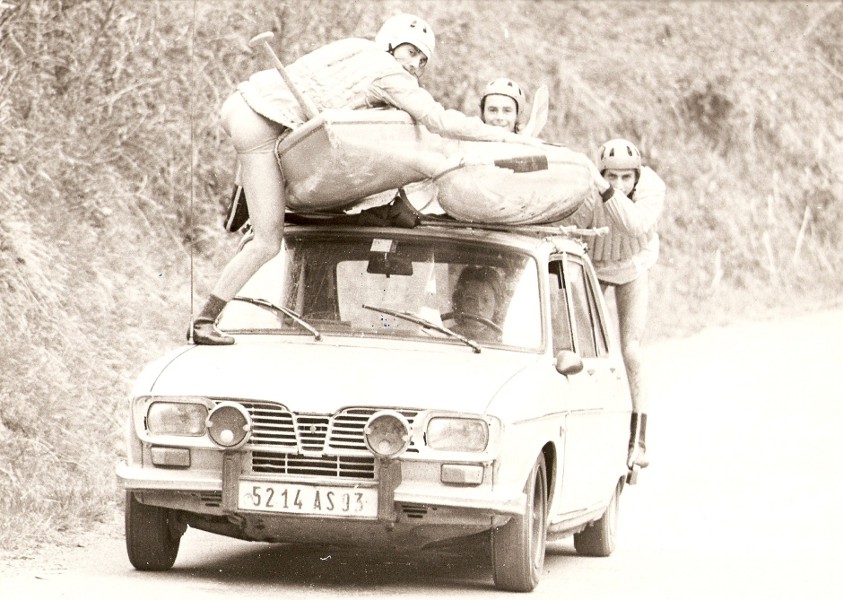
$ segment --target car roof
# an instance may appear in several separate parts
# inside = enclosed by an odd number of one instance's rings
[[[425,223],[412,228],[326,224],[290,225],[285,226],[285,235],[294,235],[302,233],[324,234],[381,235],[387,237],[402,237],[431,236],[454,240],[479,241],[508,246],[531,253],[543,253],[564,252],[581,256],[586,252],[585,242],[577,236],[563,232],[560,228],[549,225],[514,225],[480,224],[452,221],[437,220],[437,222]]]

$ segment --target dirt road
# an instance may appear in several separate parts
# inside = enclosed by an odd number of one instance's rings
[[[622,499],[619,547],[613,556],[604,559],[576,557],[569,542],[550,545],[543,581],[530,597],[591,599],[826,598],[843,585],[835,550],[843,533],[840,432],[843,427],[843,311],[832,311],[779,322],[747,324],[708,330],[692,337],[649,346],[654,403],[649,429],[652,464],[635,487],[627,487]],[[385,555],[330,548],[308,548],[240,542],[188,530],[174,570],[164,574],[134,572],[126,558],[119,522],[109,534],[81,539],[81,546],[54,557],[45,552],[27,561],[14,561],[0,570],[0,598],[175,598],[179,599],[360,596],[418,598],[495,596],[487,560],[482,550],[459,549],[430,551],[414,555]]]

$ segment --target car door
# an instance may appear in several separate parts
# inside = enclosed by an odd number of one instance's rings
[[[575,351],[583,360],[583,371],[567,376],[569,395],[565,400],[567,411],[560,501],[559,508],[562,515],[569,515],[606,501],[606,488],[609,475],[617,470],[617,404],[620,399],[619,383],[624,383],[621,365],[610,359],[608,334],[596,280],[581,257],[565,254],[550,262],[551,295],[557,296],[551,303],[556,314],[552,316],[554,354],[564,349]]]

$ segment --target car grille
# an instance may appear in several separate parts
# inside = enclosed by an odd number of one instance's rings
[[[371,407],[348,408],[332,415],[295,414],[278,404],[270,402],[250,402],[240,401],[251,417],[253,424],[251,439],[247,446],[252,452],[251,472],[291,475],[362,479],[376,479],[375,458],[365,446],[363,431],[369,418],[382,409]],[[412,426],[419,410],[401,410],[400,412]],[[417,453],[418,449],[413,439],[407,452]]]
[[[428,507],[423,505],[407,503],[400,506],[401,512],[409,519],[416,519],[414,520],[424,519],[427,515],[428,511]]]
[[[330,456],[314,457],[292,454],[279,454],[268,452],[252,451],[252,472],[292,475],[364,479],[375,480],[375,460],[373,456],[366,457]]]
[[[209,508],[218,508],[221,506],[222,496],[221,492],[203,492],[199,494],[199,499],[200,503]]]
[[[299,450],[304,453],[329,453],[333,451],[350,451],[355,450],[368,453],[364,440],[363,431],[369,418],[382,409],[371,407],[347,408],[333,415],[294,414],[281,405],[269,402],[239,402],[250,413],[253,423],[253,429],[250,443],[251,447],[282,447]],[[400,412],[412,426],[419,410],[401,410]],[[414,439],[407,452],[419,452]]]

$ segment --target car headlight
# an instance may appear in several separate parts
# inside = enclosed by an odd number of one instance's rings
[[[377,456],[386,459],[395,458],[409,447],[411,440],[411,431],[409,423],[404,416],[395,411],[384,410],[376,413],[370,418],[364,429],[364,441],[368,449]]]
[[[146,427],[151,435],[171,435],[197,437],[205,434],[205,423],[208,413],[208,409],[204,404],[161,401],[155,401],[149,405],[146,417]]]
[[[218,446],[224,449],[237,449],[244,445],[250,439],[252,428],[252,421],[246,409],[240,405],[232,402],[222,402],[209,413],[206,423],[209,437]]]
[[[484,420],[467,418],[435,417],[430,420],[427,427],[426,440],[428,447],[437,450],[450,451],[479,452],[486,449],[489,438],[489,430],[488,425]]]

